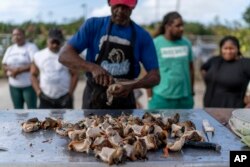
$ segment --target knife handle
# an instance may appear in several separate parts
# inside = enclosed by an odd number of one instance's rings
[[[184,146],[189,147],[198,148],[207,149],[211,149],[219,152],[221,150],[221,146],[219,144],[208,142],[200,142],[190,141],[186,141],[184,145]]]

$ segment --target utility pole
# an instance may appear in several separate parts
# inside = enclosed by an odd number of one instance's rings
[[[48,15],[50,19],[51,24],[53,24],[54,20],[53,19],[53,13],[54,12],[50,11],[49,10]]]
[[[159,17],[159,12],[160,14],[159,7],[159,0],[156,0],[155,5],[155,17],[156,23],[158,21]]]
[[[176,11],[179,12],[180,8],[180,2],[181,4],[180,0],[176,0]]]
[[[87,3],[86,5],[85,3],[81,5],[83,9],[83,17],[85,21],[87,18]]]

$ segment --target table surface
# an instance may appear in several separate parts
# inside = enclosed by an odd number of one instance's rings
[[[99,110],[47,110],[0,110],[0,147],[8,148],[8,151],[0,151],[0,167],[6,167],[10,166],[15,167],[29,166],[38,167],[42,166],[47,167],[53,166],[54,167],[62,167],[95,166],[106,166],[108,165],[95,159],[93,155],[87,155],[83,153],[78,153],[70,151],[66,148],[69,141],[67,138],[57,135],[54,131],[48,130],[43,130],[33,133],[23,133],[21,127],[21,123],[31,118],[36,117],[40,120],[44,120],[47,117],[63,118],[63,120],[74,123],[91,114],[104,114],[109,113],[114,116],[118,115],[122,112],[130,113],[136,116],[140,117],[144,114],[145,110],[109,111]],[[250,150],[242,143],[241,143],[239,138],[205,111],[200,109],[195,109],[193,110],[157,110],[164,116],[170,116],[177,112],[181,115],[181,121],[186,120],[190,120],[194,122],[198,130],[202,131],[202,120],[207,118],[215,128],[215,134],[212,142],[220,144],[222,148],[220,152],[216,152],[211,150],[184,148],[179,152],[170,152],[169,158],[162,158],[162,149],[155,152],[149,152],[148,155],[149,160],[145,162],[144,161],[126,162],[125,166],[136,166],[141,167],[153,166],[157,167],[164,166],[210,166],[229,166],[229,154],[230,150]]]
[[[228,122],[231,117],[232,113],[235,109],[231,108],[205,108],[204,110],[210,115],[214,118],[219,122],[225,126],[229,129],[230,129],[230,127],[228,123]]]

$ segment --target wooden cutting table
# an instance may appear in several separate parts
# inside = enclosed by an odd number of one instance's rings
[[[24,133],[21,129],[21,123],[31,118],[36,117],[40,120],[44,120],[47,117],[63,118],[66,121],[74,123],[89,115],[94,114],[104,115],[104,114],[109,113],[114,116],[121,114],[122,111],[88,110],[82,111],[84,110],[0,110],[0,146],[7,148],[7,151],[0,151],[0,167],[79,167],[83,167],[92,166],[90,167],[108,166],[108,165],[95,159],[93,155],[87,155],[83,153],[79,153],[68,151],[67,146],[69,142],[67,138],[57,135],[54,131],[48,130],[42,130],[32,133]],[[202,120],[207,119],[215,128],[215,134],[212,140],[216,143],[220,144],[222,148],[220,152],[216,152],[212,150],[197,149],[189,148],[184,148],[179,152],[171,152],[168,158],[163,158],[161,149],[155,152],[149,152],[148,155],[149,160],[144,162],[145,161],[126,162],[126,164],[121,166],[136,167],[150,167],[193,166],[212,166],[216,167],[225,166],[229,166],[229,156],[230,150],[248,150],[250,149],[240,142],[239,138],[223,125],[216,120],[217,119],[221,122],[227,121],[228,120],[223,114],[217,118],[218,113],[216,112],[226,112],[226,110],[216,109],[206,109],[207,112],[201,109],[195,109],[193,110],[156,110],[163,116],[170,116],[178,112],[181,117],[181,121],[186,120],[190,120],[194,122],[198,130],[202,131]],[[123,112],[131,114],[135,116],[140,117],[144,114],[145,110],[128,110]],[[211,115],[217,115],[215,120]]]

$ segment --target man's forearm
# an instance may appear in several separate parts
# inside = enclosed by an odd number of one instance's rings
[[[78,79],[78,73],[74,73],[73,75],[72,73],[70,86],[69,93],[70,95],[74,95],[73,94],[77,85]]]
[[[30,67],[31,78],[32,84],[33,87],[38,97],[40,95],[41,91],[41,90],[38,78],[39,74],[39,70],[35,63],[32,63]]]
[[[137,82],[133,84],[133,89],[144,88],[151,88],[156,85],[159,84],[160,80],[160,78],[159,71],[157,70],[152,70],[146,74],[142,79]]]
[[[66,66],[72,70],[76,71],[83,70],[87,72],[91,71],[91,64],[93,63],[90,63],[82,59],[74,49],[69,45],[65,45],[60,53],[59,62]]]
[[[41,89],[39,85],[39,80],[38,82],[37,76],[33,75],[31,75],[32,86],[34,89],[38,97],[41,92]]]
[[[147,97],[150,98],[152,97],[153,93],[151,88],[146,90],[147,94]]]

